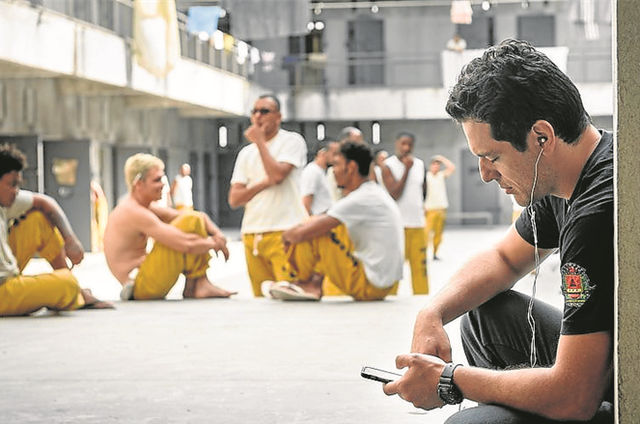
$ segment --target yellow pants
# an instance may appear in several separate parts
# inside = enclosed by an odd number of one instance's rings
[[[429,289],[426,256],[426,241],[423,228],[404,228],[405,242],[405,258],[409,263],[411,271],[411,277],[413,294],[429,294]],[[397,290],[390,294],[397,295]]]
[[[262,298],[261,287],[262,282],[266,280],[277,281],[292,281],[296,278],[291,273],[282,241],[282,231],[271,232],[258,234],[243,234],[242,238],[245,250],[245,258],[254,296]]]
[[[316,271],[324,275],[342,292],[360,301],[384,299],[393,289],[397,288],[398,282],[394,283],[390,288],[380,289],[369,283],[366,277],[362,263],[353,256],[353,244],[344,225],[340,225],[332,230],[330,234],[305,242],[297,244],[291,247],[289,253],[289,263],[296,280],[305,281]]]
[[[0,285],[0,316],[20,316],[34,312],[43,307],[55,310],[73,310],[81,307],[85,304],[78,281],[68,269],[61,269],[45,274],[30,276],[19,275],[5,279]],[[42,257],[50,261],[58,257],[64,245],[62,237],[41,212],[32,212],[9,229],[9,244],[16,257],[20,271],[24,269],[31,258],[37,253]]]
[[[175,284],[182,273],[186,279],[196,279],[206,275],[209,261],[211,257],[209,253],[197,254],[189,254],[178,252],[160,243],[156,242],[138,271],[135,281],[133,297],[137,300],[164,299]],[[170,223],[186,233],[194,233],[204,237],[208,237],[204,219],[198,212],[183,212]]]
[[[436,256],[441,243],[447,215],[447,209],[435,209],[426,211],[425,215],[426,221],[425,234],[427,243],[427,247],[432,246],[434,256]]]

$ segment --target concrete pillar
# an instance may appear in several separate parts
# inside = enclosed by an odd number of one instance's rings
[[[640,0],[614,0],[614,45],[613,49],[614,65],[614,85],[616,92],[616,106],[614,114],[614,127],[617,133],[616,154],[616,192],[617,196],[616,235],[618,278],[617,283],[617,348],[616,363],[617,397],[618,401],[617,412],[619,423],[637,423],[640,418],[640,338],[638,334],[640,326],[640,134],[640,44],[637,40],[637,30],[640,19]]]

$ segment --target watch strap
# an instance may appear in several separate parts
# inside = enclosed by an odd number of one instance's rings
[[[447,363],[440,377],[438,387],[438,396],[447,404],[458,404],[462,402],[463,398],[461,391],[456,387],[453,380],[454,370],[462,364]]]

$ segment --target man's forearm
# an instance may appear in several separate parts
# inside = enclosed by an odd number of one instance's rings
[[[312,216],[309,220],[295,226],[283,233],[283,242],[290,244],[295,244],[314,239],[324,235],[337,226],[340,225],[340,221],[333,217],[323,214],[322,215]]]
[[[443,325],[452,321],[468,311],[477,307],[498,294],[508,289],[514,284],[518,277],[510,266],[500,260],[500,254],[495,250],[491,249],[480,253],[473,257],[458,271],[454,275],[447,284],[429,303],[424,309],[441,318]]]
[[[231,208],[235,209],[244,206],[259,193],[270,186],[267,180],[265,179],[249,185],[235,184],[232,186],[229,193],[228,202]]]
[[[216,225],[206,213],[201,213],[205,221],[205,226],[207,233],[208,234],[213,237],[224,237],[224,235],[217,225]]]
[[[278,184],[284,180],[288,176],[289,171],[273,158],[270,153],[266,144],[267,143],[256,143],[257,148],[258,148],[263,165],[268,178],[276,184]]]
[[[73,230],[69,221],[64,212],[57,202],[52,198],[48,196],[40,194],[38,198],[34,199],[34,208],[38,209],[45,215],[52,225],[59,230],[65,241],[70,240],[77,240],[77,237]]]
[[[467,399],[485,404],[499,404],[539,415],[556,420],[586,420],[591,418],[600,404],[604,390],[594,389],[593,385],[600,382],[579,382],[580,376],[571,377],[565,376],[555,366],[551,368],[528,368],[512,370],[492,370],[474,367],[458,367],[455,372],[454,379],[456,385]],[[592,386],[588,391],[576,386]],[[584,396],[584,392],[591,392],[591,394]],[[593,399],[584,399],[589,396]]]

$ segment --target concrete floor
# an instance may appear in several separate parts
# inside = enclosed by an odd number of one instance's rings
[[[0,319],[0,423],[421,423],[440,424],[458,407],[423,412],[398,398],[383,395],[380,384],[359,377],[362,365],[393,369],[395,355],[409,351],[415,314],[428,300],[428,296],[411,296],[410,281],[402,281],[398,295],[381,302],[356,303],[345,297],[327,298],[318,303],[289,303],[252,298],[238,234],[231,231],[231,260],[227,263],[213,258],[209,278],[226,288],[240,291],[231,300],[179,300],[183,281],[178,283],[166,301],[118,302],[119,285],[109,272],[101,254],[89,254],[75,272],[84,287],[90,287],[100,298],[117,301],[116,311],[78,311],[56,315],[43,311],[29,317]],[[449,228],[439,254],[443,260],[428,263],[432,290],[438,290],[466,258],[504,233],[506,227]],[[561,304],[555,257],[543,265],[538,284],[538,297]],[[456,322],[448,326],[454,350],[454,359],[464,363]],[[34,259],[25,272],[45,272],[48,265]],[[533,276],[529,276],[516,286],[529,294]]]

